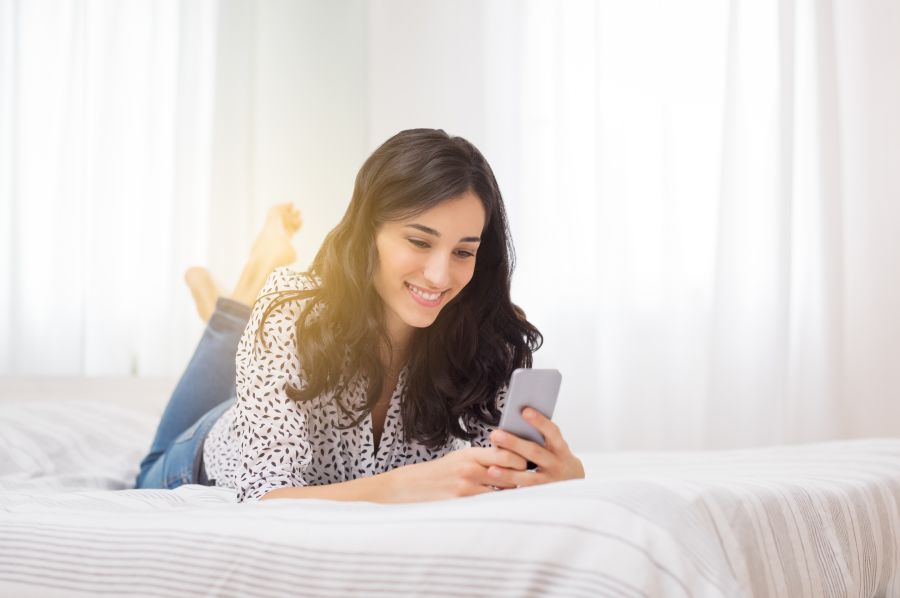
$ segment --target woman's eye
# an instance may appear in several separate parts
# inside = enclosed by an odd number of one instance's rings
[[[419,239],[411,238],[406,239],[413,245],[418,248],[422,249],[426,249],[430,247],[429,243]],[[462,259],[466,259],[476,256],[473,252],[466,250],[458,250],[454,253],[460,258]]]

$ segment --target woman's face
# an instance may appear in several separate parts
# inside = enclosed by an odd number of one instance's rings
[[[486,215],[481,200],[471,191],[442,202],[433,208],[406,220],[385,223],[377,230],[375,239],[378,256],[374,285],[385,306],[385,321],[388,333],[393,343],[405,343],[414,328],[428,327],[434,322],[442,308],[463,290],[474,274],[476,255]]]

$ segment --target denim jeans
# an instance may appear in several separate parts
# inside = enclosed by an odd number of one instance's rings
[[[171,396],[162,416],[149,452],[142,461],[136,480],[135,488],[175,488],[183,484],[206,484],[215,483],[206,478],[202,460],[203,446],[206,436],[221,414],[235,403],[235,358],[238,344],[252,312],[247,305],[225,298],[219,298],[214,311],[188,365]]]

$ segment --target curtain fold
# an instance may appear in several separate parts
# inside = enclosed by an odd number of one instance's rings
[[[207,261],[206,218],[211,87],[214,2],[181,3],[176,1],[115,3],[6,0],[4,4],[4,29],[15,33],[3,42],[3,122],[15,124],[3,132],[4,163],[13,165],[3,183],[0,205],[5,230],[0,293],[5,311],[1,374],[61,375],[158,374],[181,367],[192,338],[180,338],[180,331],[199,329],[182,294],[177,273],[192,261]],[[179,333],[168,324],[181,324]]]

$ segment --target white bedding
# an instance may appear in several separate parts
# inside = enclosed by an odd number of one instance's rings
[[[155,426],[155,416],[79,401],[0,401],[0,596],[106,595],[337,596],[438,596],[783,597],[900,597],[900,509],[900,440],[878,439],[739,451],[584,455],[589,479],[447,501],[407,505],[386,505],[308,500],[236,504],[231,491],[190,485],[174,491],[127,490]]]

